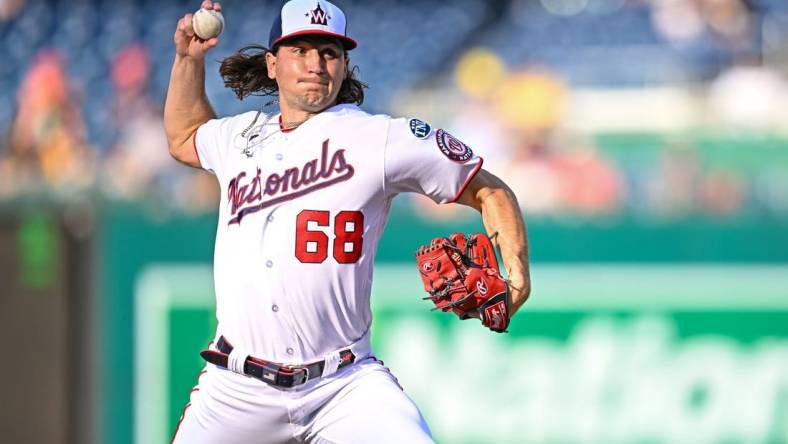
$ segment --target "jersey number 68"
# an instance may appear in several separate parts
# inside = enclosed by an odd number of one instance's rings
[[[329,236],[321,230],[309,230],[310,221],[319,227],[329,226],[330,211],[304,210],[298,214],[296,222],[295,255],[301,263],[323,263],[328,255]],[[345,264],[358,262],[362,252],[364,219],[363,213],[359,211],[341,211],[335,216],[334,221],[333,257],[339,263]]]

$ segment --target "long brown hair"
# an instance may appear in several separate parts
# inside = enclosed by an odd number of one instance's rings
[[[231,88],[239,99],[243,100],[246,96],[255,95],[278,95],[278,87],[276,80],[268,77],[266,54],[273,51],[261,45],[248,45],[241,48],[232,55],[222,60],[219,71],[226,87]],[[364,89],[369,86],[356,78],[357,66],[353,66],[342,83],[337,98],[337,104],[354,103],[361,106],[364,99]]]

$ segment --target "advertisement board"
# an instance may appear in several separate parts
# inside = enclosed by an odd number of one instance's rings
[[[421,300],[420,282],[413,266],[388,264],[377,267],[373,292],[373,348],[423,412],[438,443],[732,443],[788,443],[788,266],[722,265],[571,264],[534,266],[534,296],[514,319],[507,334],[495,334],[482,328],[475,320],[461,322],[450,314],[430,312],[431,303]],[[136,296],[135,442],[167,442],[204,364],[197,354],[212,337],[215,325],[210,267],[205,265],[149,266],[138,280]]]

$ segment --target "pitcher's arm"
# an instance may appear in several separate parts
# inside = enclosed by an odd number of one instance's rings
[[[216,117],[205,93],[205,53],[219,42],[214,38],[204,41],[195,36],[192,26],[192,14],[186,14],[179,20],[174,37],[175,49],[175,57],[171,73],[164,110],[164,125],[170,153],[175,159],[187,165],[200,168],[200,164],[193,138],[195,131],[204,123]],[[220,4],[206,0],[202,4],[202,8],[220,10]]]

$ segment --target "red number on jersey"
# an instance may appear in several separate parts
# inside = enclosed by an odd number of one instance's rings
[[[296,257],[303,263],[321,263],[327,258],[328,242],[328,236],[321,230],[310,231],[308,225],[311,220],[318,226],[328,226],[330,215],[329,211],[303,210],[297,217],[296,223],[295,252]],[[342,211],[335,216],[334,227],[333,255],[337,262],[345,264],[357,262],[362,255],[364,218],[360,211]]]
[[[363,239],[363,230],[364,222],[363,213],[356,211],[343,211],[336,215],[334,229],[335,238],[333,244],[333,254],[338,263],[354,263],[358,261],[362,253]]]
[[[310,231],[308,228],[308,222],[313,221],[319,226],[328,226],[330,213],[327,211],[303,210],[297,217],[296,223],[295,254],[298,259],[303,263],[322,263],[327,257],[328,241],[328,237],[323,231]]]

